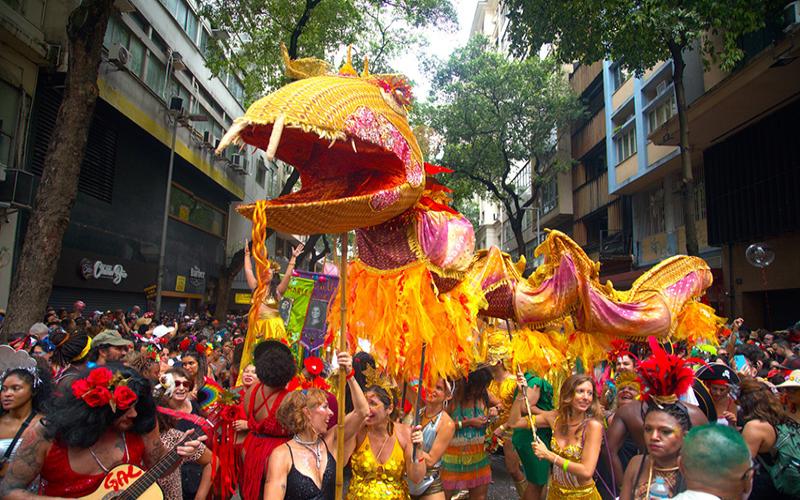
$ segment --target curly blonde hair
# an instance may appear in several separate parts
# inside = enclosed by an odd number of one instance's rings
[[[277,412],[277,418],[280,424],[291,434],[297,434],[303,431],[308,425],[308,418],[303,411],[304,408],[312,409],[328,401],[325,392],[319,389],[313,388],[308,390],[298,391],[293,391],[284,398]]]

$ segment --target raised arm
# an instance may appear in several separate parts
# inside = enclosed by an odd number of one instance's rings
[[[599,457],[602,438],[602,424],[598,421],[594,419],[590,419],[586,424],[586,434],[580,461],[568,461],[552,452],[542,443],[538,441],[534,441],[533,448],[537,458],[544,459],[552,463],[554,467],[562,467],[568,472],[574,475],[582,481],[587,481],[593,477]]]
[[[257,285],[257,280],[254,274],[253,269],[250,252],[250,241],[245,241],[244,250],[244,271],[247,283],[252,292],[256,289]]]
[[[292,276],[292,275],[297,257],[302,253],[305,245],[301,243],[301,244],[294,248],[292,252],[292,256],[289,261],[287,267],[286,272],[283,277],[276,290],[279,299],[282,297],[288,287],[289,282]]]
[[[44,438],[44,428],[40,421],[28,426],[22,436],[18,451],[9,466],[7,473],[0,483],[0,498],[14,500],[22,499],[53,498],[51,497],[42,497],[31,493],[26,490],[28,486],[40,473],[46,456],[52,443]]]
[[[348,352],[341,352],[337,354],[340,373],[347,374],[347,385],[353,401],[354,410],[344,416],[344,434],[345,442],[355,437],[363,426],[365,420],[369,414],[369,405],[363,392],[360,386],[352,374],[352,358]],[[336,445],[337,433],[337,426],[329,428],[324,438],[329,447],[335,455],[337,449]],[[338,461],[340,457],[336,457]]]

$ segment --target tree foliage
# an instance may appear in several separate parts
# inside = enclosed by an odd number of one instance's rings
[[[673,79],[679,116],[682,175],[682,201],[686,234],[687,253],[695,255],[699,252],[695,223],[694,204],[695,192],[689,149],[687,107],[682,77],[684,68],[683,51],[697,49],[706,63],[716,62],[725,70],[731,70],[744,55],[739,43],[740,36],[764,26],[765,20],[786,2],[779,0],[686,0],[679,2],[664,0],[508,0],[506,4],[510,21],[508,34],[512,49],[518,56],[534,53],[544,44],[554,43],[558,59],[568,63],[576,61],[588,64],[608,58],[639,75],[660,62],[671,59],[674,63]]]
[[[455,188],[455,200],[468,208],[475,195],[491,197],[503,205],[514,233],[519,254],[526,252],[522,230],[523,213],[537,201],[539,189],[561,168],[567,167],[556,158],[558,131],[567,129],[570,122],[581,115],[581,107],[555,60],[532,57],[522,60],[515,60],[491,49],[484,37],[475,37],[466,46],[455,51],[436,73],[432,83],[432,105],[427,112],[431,126],[442,138],[437,156],[443,164],[457,170],[447,184]],[[524,169],[529,166],[533,175],[528,178]]]
[[[418,49],[426,43],[421,30],[432,28],[454,29],[456,17],[451,0],[206,0],[201,11],[215,29],[223,30],[227,35],[208,46],[207,57],[209,68],[216,73],[223,71],[237,72],[242,76],[248,100],[252,100],[283,84],[283,64],[279,50],[280,42],[286,43],[291,57],[315,57],[328,60],[347,44],[354,44],[354,58],[369,57],[370,67],[377,71],[387,71],[392,58],[407,50]]]

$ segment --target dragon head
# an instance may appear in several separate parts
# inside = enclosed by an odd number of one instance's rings
[[[269,159],[276,158],[291,165],[300,172],[301,189],[265,202],[266,226],[293,234],[336,233],[382,223],[413,207],[423,191],[425,178],[422,154],[406,118],[406,108],[410,103],[410,89],[400,75],[371,75],[366,68],[359,76],[348,61],[338,74],[329,73],[327,63],[314,59],[291,60],[282,45],[288,75],[297,80],[260,99],[250,106],[245,115],[237,120],[220,142],[217,153],[232,143],[245,143],[265,150]],[[238,206],[240,214],[252,219],[255,204]]]

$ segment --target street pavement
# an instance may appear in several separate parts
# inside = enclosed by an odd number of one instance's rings
[[[504,459],[502,454],[493,454],[490,456],[492,472],[492,483],[489,488],[488,500],[516,500],[518,497],[513,480],[510,476],[505,466]]]

